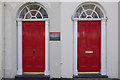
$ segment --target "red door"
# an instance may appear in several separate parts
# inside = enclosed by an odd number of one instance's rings
[[[44,72],[45,68],[45,22],[43,21],[23,21],[22,24],[22,45],[23,61],[23,72]]]
[[[77,47],[78,59],[77,57],[78,63],[77,62],[78,66],[77,64],[78,70],[78,72],[100,72],[101,64],[101,21],[78,21],[78,34],[77,43]]]

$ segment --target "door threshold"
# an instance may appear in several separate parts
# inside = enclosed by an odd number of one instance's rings
[[[108,78],[108,76],[107,75],[95,74],[77,74],[79,75],[74,75],[73,78]]]
[[[17,75],[14,77],[51,77],[49,75],[39,74],[25,74],[21,75]]]
[[[44,72],[23,72],[23,74],[27,74],[34,75],[40,74],[39,75],[43,74],[44,76]]]
[[[17,75],[15,76],[15,80],[49,80],[50,78],[50,76],[49,75],[37,74],[24,74],[22,75]]]

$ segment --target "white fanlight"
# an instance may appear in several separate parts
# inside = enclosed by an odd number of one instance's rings
[[[103,12],[98,6],[91,3],[92,4],[84,4],[78,7],[76,11],[75,10],[74,18],[85,18],[83,19],[87,18],[85,19],[90,18],[97,18],[97,19],[101,18],[105,18],[105,16]]]
[[[30,4],[26,6],[20,11],[20,12],[18,16],[18,18],[25,19],[41,19],[48,18],[48,15],[46,11],[43,6],[42,6],[38,4]]]

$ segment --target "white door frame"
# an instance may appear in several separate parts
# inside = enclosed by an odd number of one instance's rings
[[[49,65],[48,67],[49,61],[49,56],[48,55],[49,51],[48,53],[49,49],[49,22],[48,24],[49,20],[50,19],[27,19],[29,20],[25,19],[19,19],[17,20],[18,24],[18,66],[17,75],[23,75],[23,71],[22,62],[22,21],[45,21],[45,68],[44,75],[49,75]]]
[[[106,40],[106,20],[108,19],[104,18],[102,19],[76,19],[72,20],[74,21],[74,68],[73,73],[74,75],[78,75],[77,64],[77,34],[78,30],[77,32],[78,25],[78,21],[85,20],[91,20],[89,21],[100,20],[101,22],[101,70],[100,71],[101,75],[106,75],[107,73],[107,69],[106,64],[107,66],[106,59],[107,61],[106,56],[107,58],[106,49],[106,43],[107,45]]]

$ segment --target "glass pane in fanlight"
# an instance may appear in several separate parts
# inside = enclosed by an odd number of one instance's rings
[[[102,11],[101,12],[100,8],[96,7],[95,11],[96,11],[99,16],[99,18],[104,18]]]
[[[86,17],[89,18],[91,18],[91,16]]]
[[[31,15],[29,13],[27,14],[25,19],[30,19]]]
[[[43,17],[41,16],[39,12],[36,17],[39,19]]]
[[[91,15],[92,11],[88,10],[87,12],[86,10],[87,15]]]
[[[96,5],[90,4],[87,4],[83,5],[83,7],[85,10],[88,9],[92,9],[93,10],[95,6]]]
[[[38,10],[40,6],[32,4],[31,4],[27,6],[29,9],[30,10]]]
[[[93,12],[92,17],[94,18],[98,18],[95,12]]]
[[[74,17],[75,18],[79,18],[80,15],[83,10],[80,6],[80,9],[79,7],[75,14]]]
[[[20,14],[19,18],[22,18],[23,19],[25,15],[28,11],[26,7],[25,7]]]
[[[84,11],[83,13],[82,13],[80,18],[86,18],[86,15]]]
[[[36,17],[32,17],[32,19],[36,19]]]
[[[48,15],[46,11],[44,11],[46,10],[41,7],[40,11],[43,16],[43,18],[48,18]]]
[[[38,12],[35,11],[31,11],[32,16],[36,16],[34,15]]]

